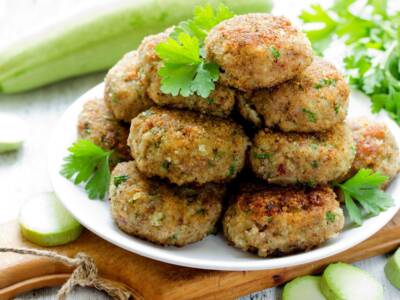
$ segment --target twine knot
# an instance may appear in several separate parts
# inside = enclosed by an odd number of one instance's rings
[[[67,296],[75,286],[92,287],[105,292],[114,299],[123,300],[127,300],[134,297],[131,291],[110,281],[102,279],[98,275],[98,269],[93,259],[84,253],[79,253],[73,258],[72,258],[58,254],[52,251],[24,248],[9,248],[5,247],[0,249],[0,252],[11,252],[21,254],[28,254],[37,256],[48,257],[75,268],[70,277],[57,293],[57,299],[61,300],[65,300]]]

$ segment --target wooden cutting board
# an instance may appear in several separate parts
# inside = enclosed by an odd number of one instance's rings
[[[389,224],[369,239],[355,247],[342,253],[316,262],[289,268],[260,271],[249,271],[243,272],[202,270],[176,266],[156,261],[128,252],[109,243],[88,231],[84,231],[80,238],[75,243],[50,249],[62,254],[72,256],[79,252],[84,252],[94,259],[99,269],[100,275],[104,278],[128,287],[138,299],[233,299],[250,293],[281,284],[298,276],[320,272],[327,264],[338,261],[352,262],[392,251],[400,245],[400,211]],[[0,253],[0,300],[9,299],[21,293],[37,288],[61,285],[68,277],[71,269],[50,259],[7,253]],[[0,247],[38,247],[28,242],[21,237],[16,221],[0,225]]]

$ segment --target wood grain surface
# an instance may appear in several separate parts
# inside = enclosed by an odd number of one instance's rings
[[[16,218],[21,204],[24,200],[37,193],[48,191],[52,189],[46,168],[47,158],[46,151],[50,132],[62,114],[72,102],[83,93],[103,80],[105,73],[97,74],[69,80],[26,93],[11,95],[0,95],[0,111],[14,114],[24,119],[30,125],[30,134],[23,147],[20,151],[0,155],[0,186],[1,190],[0,205],[0,223]],[[8,45],[12,41],[18,39],[24,34],[35,27],[40,27],[51,19],[61,18],[72,11],[90,7],[95,10],[96,5],[107,0],[0,0],[0,47]],[[385,300],[400,299],[400,292],[390,285],[383,272],[383,267],[386,261],[386,256],[382,255],[355,263],[358,267],[362,268],[371,274],[383,285],[385,292]],[[312,3],[326,4],[327,1],[317,0],[303,0],[299,1],[281,0],[275,2],[274,14],[290,16],[295,22],[300,11]],[[260,288],[253,294],[243,297],[242,300],[280,300],[280,288],[262,289],[265,284],[259,284]],[[89,288],[78,288],[73,291],[70,298],[76,300],[104,300],[109,299],[105,294]],[[38,290],[17,297],[18,300],[54,300],[58,287]],[[30,288],[44,286],[51,286],[62,282],[44,276],[36,277],[23,282],[28,285],[31,279],[39,285],[32,284]],[[0,270],[5,260],[21,259],[23,257],[0,255]],[[53,273],[56,279],[60,280],[59,273]],[[21,292],[26,290],[26,286],[22,284]],[[206,285],[200,289],[209,289]],[[154,283],[154,289],[158,288]],[[183,290],[181,294],[187,292]]]
[[[86,230],[76,242],[63,246],[50,248],[58,253],[70,256],[74,256],[77,252],[84,252],[94,259],[102,277],[129,287],[137,299],[233,299],[249,293],[281,284],[295,277],[307,274],[314,274],[320,272],[329,263],[338,261],[352,262],[392,251],[400,245],[400,212],[388,225],[369,239],[353,248],[334,256],[311,263],[289,268],[269,270],[241,272],[202,270],[176,266],[156,261],[128,252],[109,243]],[[8,299],[18,294],[35,288],[59,285],[65,280],[71,269],[50,259],[10,253],[0,253],[0,299]],[[0,225],[0,247],[38,247],[23,239],[20,234],[18,225],[15,221]]]

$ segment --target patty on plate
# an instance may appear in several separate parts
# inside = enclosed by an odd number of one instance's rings
[[[214,184],[207,184],[201,187],[175,186],[156,179],[150,179],[141,174],[137,169],[134,161],[117,164],[112,173],[109,195],[110,195],[112,216],[120,229],[129,234],[163,245],[183,246],[201,240],[208,234],[214,231],[216,223],[220,216],[225,190],[225,186]]]
[[[372,170],[388,177],[386,187],[399,171],[399,151],[398,146],[394,137],[387,126],[383,123],[376,121],[370,120],[364,117],[349,120],[348,123],[352,131],[356,149],[356,154],[351,169],[344,178],[348,178],[355,174],[359,170],[363,168],[368,168]]]
[[[310,42],[302,31],[294,27],[289,20],[283,17],[260,13],[254,13],[245,15],[240,15],[224,21],[215,26],[209,33],[205,41],[205,50],[207,59],[217,63],[222,70],[220,77],[222,83],[245,91],[260,88],[267,88],[283,82],[292,78],[311,64],[313,55]]]
[[[257,176],[271,183],[282,184],[288,184],[303,183],[313,185],[317,183],[326,183],[334,180],[342,176],[348,172],[354,159],[354,144],[350,128],[344,124],[340,124],[328,131],[311,134],[289,132],[272,131],[268,129],[260,130],[253,139],[253,144],[249,154],[250,163],[253,170]]]
[[[223,226],[225,237],[236,247],[256,254],[263,257],[270,256],[279,256],[301,251],[309,250],[318,246],[339,233],[344,227],[344,214],[331,187],[325,186],[318,186],[313,188],[290,186],[292,187],[283,187],[269,186],[264,183],[244,183],[230,205],[223,218]]]
[[[105,104],[103,98],[93,99],[86,102],[78,118],[78,134],[81,139],[85,139],[90,141],[102,148],[106,150],[113,150],[114,152],[113,159],[120,160],[127,160],[131,159],[130,151],[127,142],[129,131],[129,127],[126,125],[115,119],[112,113]]]
[[[287,132],[291,131],[300,132],[311,132],[328,130],[335,125],[344,121],[347,113],[349,98],[349,88],[341,73],[330,63],[320,58],[314,58],[313,63],[293,79],[270,89],[263,89],[238,95],[238,108],[243,117],[258,126],[275,127]]]
[[[132,120],[128,143],[131,149],[131,153],[137,163],[138,169],[146,175],[167,178],[170,182],[180,185],[190,183],[205,184],[203,183],[226,181],[234,178],[244,165],[246,151],[249,141],[241,126],[229,120],[202,115],[191,112],[154,107],[142,113]]]
[[[113,113],[116,119],[125,121],[129,123],[136,115],[152,106],[153,104],[151,100],[147,97],[146,90],[148,83],[148,81],[145,75],[141,70],[139,64],[139,57],[137,51],[133,51],[126,54],[114,67],[110,69],[105,79],[105,88],[104,97],[107,105]]]

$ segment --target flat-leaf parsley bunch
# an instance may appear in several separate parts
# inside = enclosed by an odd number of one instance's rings
[[[161,78],[161,92],[175,96],[180,95],[185,97],[196,94],[206,99],[215,88],[215,82],[219,77],[219,68],[217,64],[206,61],[204,55],[204,40],[209,30],[222,21],[235,16],[226,6],[220,5],[215,11],[210,4],[203,7],[196,7],[194,13],[194,17],[189,20],[181,22],[174,30],[166,41],[158,44],[155,49],[158,56],[162,59],[163,65],[159,71]]]

